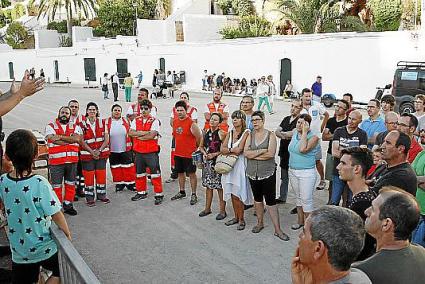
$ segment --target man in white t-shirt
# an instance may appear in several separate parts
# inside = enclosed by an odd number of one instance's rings
[[[72,202],[74,201],[75,193],[75,181],[77,168],[79,148],[79,143],[82,133],[81,127],[70,122],[71,110],[68,106],[64,106],[59,109],[59,111],[57,119],[46,126],[45,133],[45,137],[48,143],[49,167],[50,176],[53,189],[57,195],[59,200],[63,202],[64,213],[71,215],[77,215],[77,212],[74,208]],[[65,191],[64,198],[62,198],[63,194],[62,184],[64,184]]]
[[[145,88],[140,88],[138,95],[137,102],[137,103],[132,104],[128,109],[126,114],[128,119],[131,121],[136,117],[141,115],[140,104],[143,100],[147,99],[149,100],[148,95],[149,97],[149,91]],[[157,113],[157,107],[152,105],[152,108],[150,114],[151,116],[156,117]]]
[[[303,88],[301,97],[303,109],[301,112],[301,114],[305,113],[310,115],[312,119],[310,128],[312,132],[316,134],[320,139],[324,129],[329,118],[329,114],[326,110],[324,106],[320,103],[313,101],[312,96],[312,91],[307,88]],[[320,176],[321,180],[317,188],[319,190],[323,190],[326,184],[324,178],[324,169],[323,165],[321,161],[322,157],[321,139],[318,144],[318,150],[316,156],[316,168]],[[323,115],[323,121],[321,118]]]

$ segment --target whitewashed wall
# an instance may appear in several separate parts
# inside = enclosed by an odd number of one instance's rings
[[[154,69],[159,67],[159,58],[164,57],[166,64],[166,70],[186,71],[187,88],[200,89],[201,77],[204,69],[217,73],[225,72],[231,77],[257,78],[262,75],[272,74],[279,84],[280,60],[284,58],[292,59],[292,76],[295,89],[299,90],[305,87],[310,87],[318,74],[323,75],[323,93],[333,93],[339,96],[343,93],[350,92],[359,100],[367,100],[376,92],[375,88],[392,82],[395,67],[399,60],[425,60],[425,44],[423,38],[413,39],[410,32],[386,32],[384,33],[349,33],[289,36],[237,40],[215,41],[203,43],[180,43],[137,46],[136,38],[126,37],[122,39],[92,41],[78,47],[36,50],[8,51],[0,52],[0,80],[8,80],[8,62],[13,62],[17,78],[26,69],[34,66],[38,70],[43,67],[47,76],[53,78],[54,71],[53,64],[54,60],[58,60],[59,66],[60,80],[65,81],[67,77],[74,83],[84,84],[84,58],[96,58],[97,79],[105,72],[111,73],[116,71],[116,58],[128,58],[130,72],[135,75],[142,69],[145,75],[145,84],[150,84],[151,80],[150,75]]]
[[[224,27],[227,23],[227,16],[211,15],[198,15],[184,14],[183,19],[184,27],[183,25],[184,34],[184,38],[185,42],[202,42],[221,39],[222,36],[217,32]]]
[[[34,31],[35,45],[35,49],[46,48],[52,48],[59,47],[60,45],[59,33],[55,30],[37,30],[39,31]]]

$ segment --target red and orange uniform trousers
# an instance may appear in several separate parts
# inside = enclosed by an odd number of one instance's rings
[[[75,182],[78,158],[79,146],[78,142],[64,145],[59,145],[48,139],[47,143],[49,160],[49,174],[53,189],[61,203],[64,201],[71,203],[74,201],[75,193]],[[69,123],[64,131],[58,120],[49,124],[55,131],[57,135],[70,136],[74,134],[75,128],[73,124]],[[65,191],[63,194],[63,183]]]
[[[109,156],[109,147],[105,147],[100,153],[99,159],[95,159],[88,151],[82,149],[80,152],[80,157],[82,164],[82,170],[85,182],[85,196],[87,202],[93,202],[95,199],[95,187],[96,189],[96,198],[99,200],[106,198],[106,161]],[[96,120],[95,132],[94,132],[87,122],[82,122],[81,127],[83,131],[83,138],[86,143],[92,150],[96,150],[100,149],[104,141],[105,133],[105,122],[98,118]]]

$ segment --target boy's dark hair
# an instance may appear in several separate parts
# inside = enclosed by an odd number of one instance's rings
[[[144,99],[140,102],[140,106],[146,106],[150,109],[152,108],[152,104],[150,100],[146,99]]]
[[[343,94],[343,98],[345,96],[351,97],[350,98],[351,103],[353,101],[353,97],[351,93],[347,93]]]
[[[362,169],[362,177],[366,176],[368,171],[371,167],[373,165],[373,161],[372,154],[370,150],[366,148],[356,147],[351,147],[340,150],[342,155],[344,155],[345,154],[351,156],[352,164],[352,166],[357,165],[359,165]]]
[[[31,131],[23,129],[19,129],[12,132],[8,137],[6,141],[6,150],[5,152],[7,156],[11,161],[15,169],[17,177],[23,178],[26,171],[29,176],[32,172],[32,168],[34,160],[38,155],[38,146],[37,139]]]
[[[299,117],[299,119],[304,119],[304,121],[308,122],[310,126],[311,124],[312,119],[311,116],[309,114],[303,113],[305,114],[301,114]]]
[[[187,106],[185,101],[181,100],[180,100],[176,102],[175,106],[176,110],[178,107],[183,107],[187,112]]]

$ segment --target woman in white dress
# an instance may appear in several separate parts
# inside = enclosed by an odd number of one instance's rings
[[[243,153],[244,146],[249,134],[249,129],[246,128],[246,117],[243,111],[238,110],[233,112],[231,116],[233,125],[233,129],[228,132],[221,146],[221,153],[225,155],[233,154],[239,156],[232,170],[228,174],[223,174],[221,180],[224,192],[224,200],[227,201],[231,198],[235,216],[235,217],[224,224],[228,226],[238,224],[237,230],[245,230],[244,209],[244,204],[248,205],[253,204],[253,198],[248,179],[245,172],[246,170],[246,159]]]

